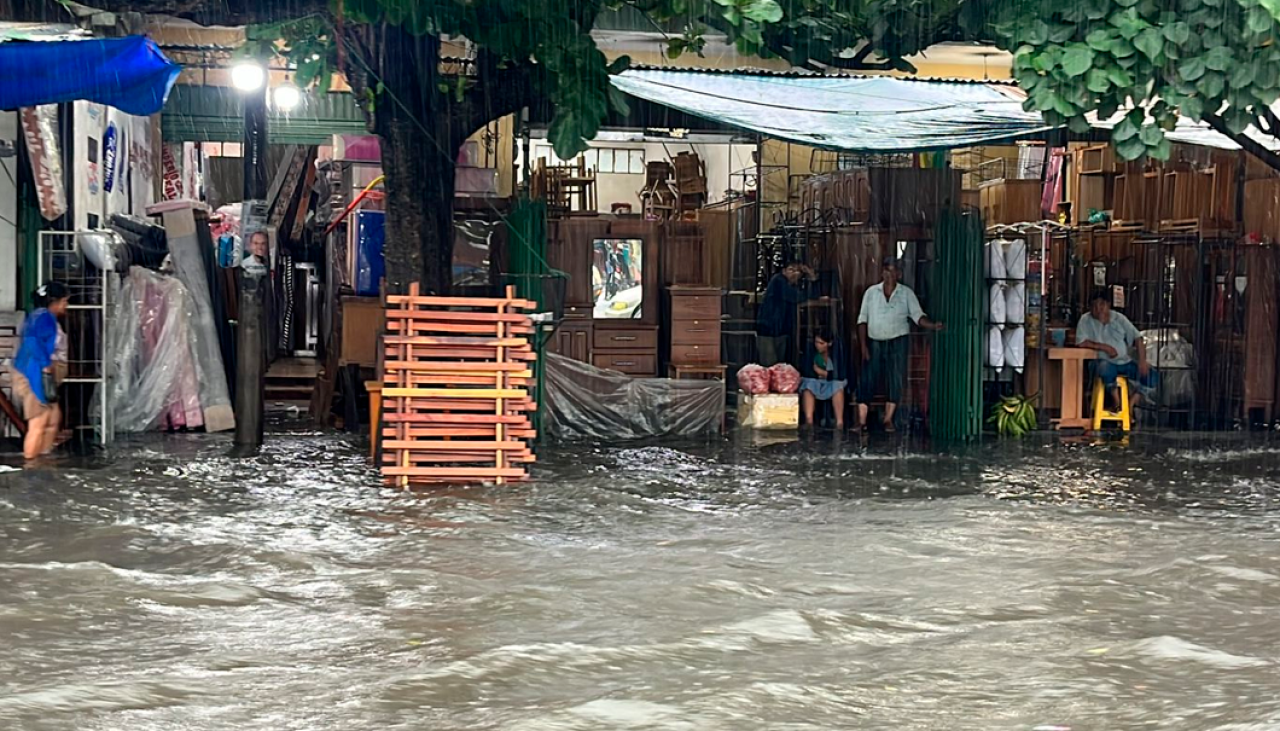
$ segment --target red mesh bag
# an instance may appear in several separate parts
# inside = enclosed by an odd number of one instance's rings
[[[771,381],[769,371],[758,364],[749,364],[742,367],[738,372],[737,377],[740,388],[743,392],[754,395],[769,393]]]
[[[768,369],[771,390],[776,393],[786,394],[798,392],[801,377],[797,369],[787,363],[779,363]]]

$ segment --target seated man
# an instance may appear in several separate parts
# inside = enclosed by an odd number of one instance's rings
[[[1154,385],[1150,366],[1147,360],[1145,345],[1137,329],[1123,314],[1112,310],[1108,290],[1100,289],[1093,294],[1090,303],[1090,311],[1080,318],[1076,331],[1076,346],[1096,350],[1096,358],[1091,367],[1092,376],[1101,379],[1107,394],[1108,409],[1116,412],[1121,405],[1117,378],[1124,377],[1133,385],[1148,387]],[[1136,344],[1138,360],[1135,364],[1130,355],[1130,348]],[[1137,403],[1141,395],[1138,388],[1133,388],[1133,404]]]

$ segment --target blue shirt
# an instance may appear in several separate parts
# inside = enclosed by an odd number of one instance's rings
[[[34,395],[43,403],[48,403],[43,387],[43,370],[50,366],[56,350],[59,330],[56,317],[45,308],[34,310],[27,318],[24,326],[21,344],[14,360],[14,366],[27,380]]]
[[[803,287],[792,285],[782,273],[773,276],[766,289],[765,296],[757,315],[757,334],[767,337],[775,337],[790,334],[794,328],[795,320],[795,305],[811,299],[812,282]]]

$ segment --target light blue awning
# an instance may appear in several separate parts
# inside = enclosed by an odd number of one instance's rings
[[[1022,110],[1023,92],[1013,85],[978,82],[916,80],[887,77],[792,76],[685,71],[630,70],[614,77],[613,84],[625,93],[727,125],[754,131],[769,137],[822,148],[866,152],[925,151],[967,147],[1039,136],[1049,129],[1039,114]]]

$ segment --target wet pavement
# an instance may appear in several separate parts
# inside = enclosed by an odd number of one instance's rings
[[[712,443],[543,448],[536,481],[524,485],[408,493],[383,488],[365,463],[363,444],[343,436],[296,431],[271,436],[263,457],[228,459],[225,438],[157,435],[117,445],[109,458],[67,458],[0,479],[0,728],[85,730],[323,729],[789,731],[828,729],[1176,729],[1250,731],[1280,728],[1280,516],[1276,478],[1280,441],[1149,436],[1130,446],[995,442],[949,451],[873,438],[867,448],[821,435],[808,441],[746,436]]]

